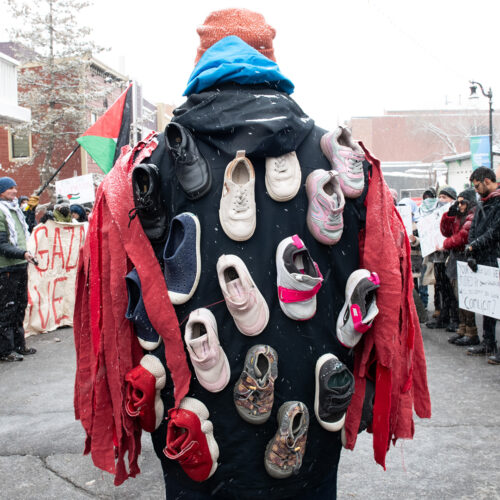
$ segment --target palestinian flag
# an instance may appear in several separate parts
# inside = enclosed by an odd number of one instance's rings
[[[77,142],[87,151],[104,173],[108,173],[110,171],[120,154],[121,148],[129,143],[129,136],[132,117],[132,83],[128,88],[122,93],[114,103],[81,137],[77,138]]]

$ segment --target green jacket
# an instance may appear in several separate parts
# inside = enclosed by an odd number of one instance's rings
[[[9,238],[9,230],[5,215],[4,213],[0,211],[0,272],[7,271],[13,266],[26,265],[27,261],[23,258],[26,251],[27,244],[25,234],[22,226],[15,212],[11,210],[12,215],[15,222],[15,226],[17,234],[17,246],[12,245]]]

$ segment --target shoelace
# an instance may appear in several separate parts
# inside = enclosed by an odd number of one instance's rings
[[[249,206],[248,196],[248,192],[246,187],[238,186],[237,191],[233,199],[233,209],[237,212],[243,212],[247,210]]]
[[[297,446],[297,441],[303,436],[303,432],[293,440],[289,435],[286,439],[285,443],[288,449],[288,452],[285,452],[285,456],[273,450],[274,453],[278,456],[281,461],[283,465],[288,466],[292,465],[292,470],[295,475],[301,467],[302,463],[302,459],[303,455],[300,446]],[[292,454],[292,456],[289,455]]]
[[[342,218],[341,214],[334,214],[330,213],[328,216],[328,224],[332,226],[336,226],[341,224],[342,220]]]
[[[348,158],[348,160],[350,168],[355,174],[359,174],[363,173],[363,164],[362,162],[364,158],[361,155],[353,154]]]
[[[184,150],[180,151],[174,149],[172,150],[171,150],[174,157],[175,162],[177,165],[181,165],[190,164],[194,162],[194,156],[190,153]]]
[[[282,173],[286,171],[287,170],[287,166],[285,161],[283,157],[277,157],[274,163],[274,167],[275,173]]]
[[[258,409],[262,408],[264,404],[261,400],[263,395],[260,391],[264,388],[259,387],[259,386],[253,377],[250,376],[245,372],[246,377],[242,377],[241,384],[245,387],[246,391],[243,393],[237,392],[237,398],[242,401],[248,400],[251,396],[255,395],[255,399],[250,403]],[[272,380],[268,380],[268,384],[272,384]],[[247,377],[251,382],[246,381]]]
[[[129,221],[128,226],[129,228],[132,221],[137,215],[139,211],[144,210],[149,210],[153,205],[153,201],[149,196],[147,197],[139,197],[139,199],[137,205],[132,208],[128,213]]]

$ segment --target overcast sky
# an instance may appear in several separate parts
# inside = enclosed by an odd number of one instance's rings
[[[350,117],[382,114],[384,110],[433,108],[468,105],[468,80],[475,79],[493,89],[494,101],[500,98],[499,37],[498,31],[500,0],[421,0],[417,1],[399,0],[299,0],[253,0],[249,2],[217,0],[193,0],[175,1],[101,0],[81,15],[81,22],[93,28],[95,42],[111,48],[110,52],[99,55],[100,59],[142,83],[144,96],[154,102],[161,101],[177,105],[183,102],[182,94],[192,69],[199,40],[196,29],[211,11],[228,7],[246,7],[261,13],[277,32],[274,44],[276,58],[282,72],[294,82],[296,90],[293,96],[301,106],[321,127],[330,128]],[[487,98],[479,99],[479,105],[487,107]]]

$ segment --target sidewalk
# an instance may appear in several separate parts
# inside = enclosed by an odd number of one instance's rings
[[[371,499],[500,499],[500,449],[498,442],[500,431],[500,367],[488,365],[483,357],[466,356],[464,350],[447,343],[448,334],[442,330],[423,330],[433,411],[432,420],[416,420],[415,439],[397,443],[387,454],[387,472],[374,463],[370,434],[361,433],[354,451],[343,451],[338,477],[338,498]],[[112,476],[95,468],[88,456],[83,456],[84,434],[80,423],[73,419],[73,383],[75,360],[72,329],[67,328],[27,339],[28,345],[39,349],[36,355],[26,357],[22,363],[0,363],[0,499],[133,499],[161,499],[165,497],[161,467],[152,447],[149,434],[143,433],[143,451],[139,462],[142,472],[137,478],[127,480],[121,487],[114,487]]]

